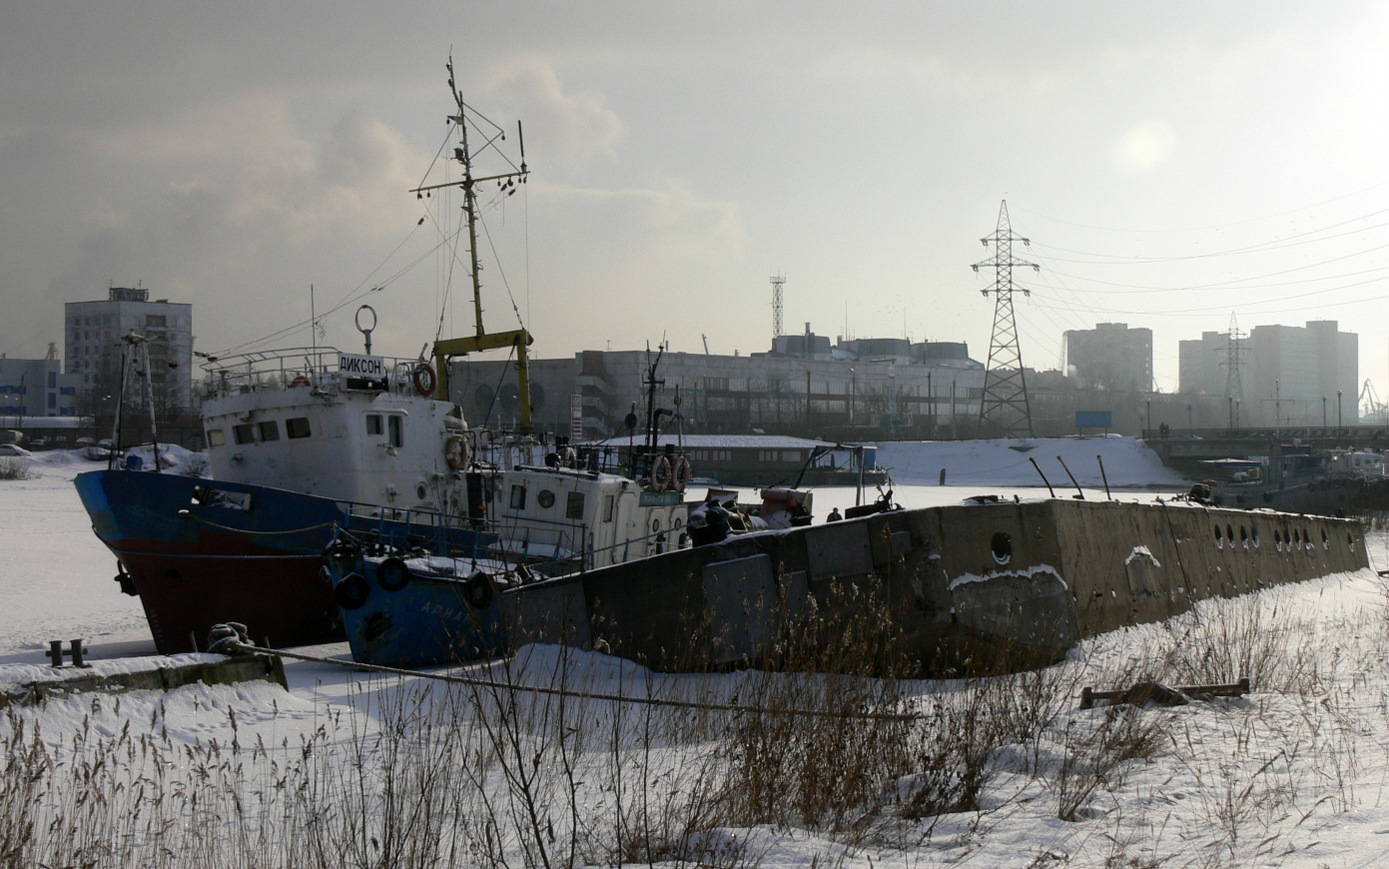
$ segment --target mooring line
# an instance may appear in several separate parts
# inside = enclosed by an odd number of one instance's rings
[[[313,663],[328,664],[350,669],[412,677],[482,688],[526,691],[539,694],[609,702],[641,704],[693,710],[863,720],[910,722],[923,720],[925,716],[920,713],[859,712],[797,709],[776,709],[649,697],[637,697],[504,682],[380,665],[356,662],[256,646],[245,643],[227,644],[236,653],[269,654]]]
[[[190,512],[186,518],[220,530],[242,534],[248,536],[278,536],[300,534],[338,525],[338,520],[331,520],[326,522],[300,528],[275,531],[268,531],[240,528],[224,525]]]

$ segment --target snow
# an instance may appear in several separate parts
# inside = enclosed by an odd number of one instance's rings
[[[409,676],[368,675],[330,662],[348,660],[346,643],[293,651],[319,660],[286,660],[289,691],[266,682],[54,698],[37,707],[12,707],[0,721],[0,748],[8,770],[21,764],[16,746],[37,746],[52,777],[35,793],[8,771],[0,790],[0,840],[35,819],[44,831],[29,862],[51,865],[500,865],[489,843],[504,842],[509,865],[533,864],[541,847],[556,865],[611,865],[620,862],[762,866],[1380,866],[1389,836],[1389,615],[1385,582],[1372,570],[1280,587],[1235,601],[1211,601],[1169,623],[1131,627],[1083,642],[1060,666],[986,681],[906,682],[881,709],[919,711],[919,752],[962,746],[994,720],[1035,721],[990,749],[977,802],[964,810],[918,816],[904,807],[931,782],[925,767],[871,784],[844,822],[801,823],[796,808],[759,816],[714,800],[711,785],[734,769],[751,715],[576,699],[560,708],[553,699]],[[0,689],[53,675],[43,654],[49,640],[85,638],[95,672],[158,664],[139,603],[116,587],[114,558],[95,540],[70,480],[79,472],[105,466],[74,453],[34,453],[28,479],[0,480]],[[885,444],[879,460],[893,468],[897,500],[909,507],[960,499],[963,491],[935,486],[942,467],[953,484],[1004,492],[1039,485],[1029,455],[1051,476],[1060,456],[1084,486],[1099,486],[1098,453],[1111,486],[1184,487],[1136,442],[1126,439],[1038,441],[1024,454],[1000,444]],[[863,679],[752,673],[665,675],[607,655],[532,645],[513,661],[440,672],[615,695],[746,706],[781,691],[799,704],[863,689]],[[1178,686],[1252,678],[1252,694],[1169,707],[1078,709],[1079,687],[1123,687],[1154,674]],[[808,751],[796,762],[814,765],[862,746],[872,729],[863,721],[832,751]],[[412,793],[425,793],[458,823],[407,812]],[[1370,531],[1371,564],[1386,564],[1389,535]],[[852,504],[852,491],[817,492],[819,509]],[[799,738],[776,731],[756,748],[770,756]],[[828,765],[830,794],[848,793],[854,783]],[[794,780],[768,782],[784,805],[795,801]],[[99,808],[76,797],[83,781],[103,790]],[[530,774],[533,803],[518,802],[518,772]],[[169,451],[178,470],[197,471],[199,457]],[[575,816],[590,848],[566,849]],[[527,806],[536,808],[544,822],[527,828]],[[467,721],[515,724],[496,732]],[[648,824],[632,826],[649,800]],[[317,830],[352,831],[328,841]]]
[[[889,468],[894,482],[929,485],[937,483],[943,470],[947,486],[1039,487],[1049,482],[1056,487],[1070,489],[1070,472],[1081,486],[1100,487],[1107,481],[1112,488],[1133,487],[1184,489],[1191,483],[1166,466],[1141,440],[1116,436],[1107,438],[1009,439],[884,443],[878,448],[878,464]]]

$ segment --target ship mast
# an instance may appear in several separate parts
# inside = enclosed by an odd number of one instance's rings
[[[438,395],[450,401],[448,368],[451,357],[479,351],[509,347],[516,351],[519,385],[519,411],[518,428],[521,434],[530,434],[533,429],[527,347],[534,340],[525,328],[488,334],[484,326],[481,299],[481,286],[477,231],[478,212],[477,185],[494,182],[510,196],[518,183],[524,184],[528,176],[521,125],[518,120],[518,141],[521,157],[519,167],[514,171],[478,177],[473,176],[472,153],[469,149],[467,107],[456,84],[451,56],[447,64],[449,86],[459,113],[448,118],[460,128],[460,145],[454,149],[454,157],[462,166],[463,180],[415,188],[411,191],[426,197],[433,190],[448,187],[460,187],[464,193],[464,211],[467,219],[475,324],[475,333],[473,337],[436,340],[433,352],[438,380]]]

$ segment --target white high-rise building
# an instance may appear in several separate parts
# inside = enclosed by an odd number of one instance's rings
[[[191,304],[170,302],[165,299],[150,301],[148,288],[111,287],[106,300],[66,303],[65,308],[65,355],[66,373],[80,375],[79,388],[89,397],[102,402],[108,393],[119,389],[123,337],[132,333],[145,339],[149,353],[151,390],[158,410],[171,415],[192,409],[192,357]],[[143,390],[133,390],[128,398],[138,405],[143,404]]]
[[[1179,342],[1181,393],[1225,395],[1232,407],[1231,416],[1244,426],[1291,427],[1358,423],[1358,335],[1341,331],[1334,321],[1309,321],[1303,326],[1261,325],[1232,341],[1229,333],[1204,332],[1201,339]]]

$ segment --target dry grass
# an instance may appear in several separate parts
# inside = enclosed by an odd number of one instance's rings
[[[362,681],[349,702],[308,730],[288,718],[278,744],[249,739],[231,701],[197,711],[219,723],[220,740],[173,738],[165,704],[189,704],[197,694],[170,691],[140,722],[119,727],[121,698],[91,697],[88,717],[69,734],[40,733],[25,710],[10,710],[0,728],[0,866],[412,866],[567,867],[582,865],[757,866],[765,852],[755,831],[802,831],[834,846],[827,863],[870,849],[895,849],[909,862],[936,848],[984,849],[988,827],[1044,813],[1085,834],[1080,844],[1039,843],[1034,865],[1059,865],[1084,852],[1090,865],[1140,867],[1276,863],[1307,847],[1333,814],[1364,805],[1358,786],[1374,734],[1389,730],[1389,696],[1365,703],[1366,674],[1389,672],[1385,653],[1328,655],[1328,635],[1271,597],[1214,603],[1114,655],[1000,677],[922,683],[883,672],[893,640],[871,599],[832,627],[812,613],[778,639],[779,673],[757,670],[697,679],[669,679],[618,661],[594,683],[588,654],[566,653],[501,661],[482,670],[501,685],[487,688],[407,681]],[[1169,710],[1121,706],[1077,710],[1078,686],[1129,684],[1147,677],[1173,684],[1230,681],[1253,674],[1260,696]],[[1389,647],[1389,625],[1379,610],[1333,628],[1372,650]],[[577,697],[601,687],[603,693],[702,702],[703,710]],[[1176,794],[1199,801],[1204,824],[1190,827],[1171,809]],[[274,731],[278,708],[264,711],[257,732]],[[522,686],[566,688],[575,694],[536,695]],[[835,668],[858,676],[815,673],[832,653]]]
[[[20,456],[0,456],[0,480],[19,480],[28,479],[31,475],[28,458]]]

